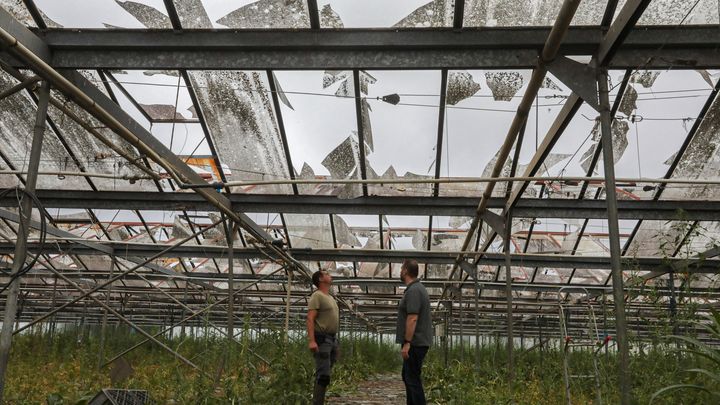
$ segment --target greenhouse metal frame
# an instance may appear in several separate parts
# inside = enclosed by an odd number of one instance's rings
[[[215,28],[206,14],[190,12],[201,1],[164,1],[164,25],[130,28],[61,27],[32,1],[0,1],[0,76],[2,187],[11,191],[0,196],[1,252],[5,266],[0,370],[5,371],[12,335],[37,325],[125,322],[159,345],[164,344],[142,328],[210,325],[231,337],[247,314],[255,327],[302,328],[311,272],[323,268],[334,274],[343,311],[343,330],[393,334],[396,303],[402,296],[398,264],[408,257],[420,261],[442,335],[507,338],[508,350],[520,338],[539,342],[560,337],[558,305],[590,306],[608,334],[617,338],[621,377],[627,372],[628,330],[641,338],[649,336],[644,320],[656,316],[658,303],[670,313],[691,302],[706,312],[718,306],[720,154],[720,79],[720,31],[715,24],[684,25],[691,12],[674,22],[642,17],[657,1],[559,2],[549,23],[491,27],[471,19],[489,2],[456,0],[429,3],[449,11],[427,27],[341,27],[316,0],[286,2],[301,5],[301,21],[278,17],[278,26]],[[376,172],[367,156],[373,153],[372,102],[402,107],[405,94],[369,95],[375,72],[433,71],[439,75],[431,168],[427,175]],[[650,177],[618,172],[605,161],[619,162],[634,128],[653,119],[637,112],[638,88],[650,88],[659,74],[696,74],[707,82],[694,116],[679,119],[686,129],[661,175]],[[296,163],[287,115],[293,109],[281,75],[324,70],[324,80],[342,85],[334,97],[354,104],[353,134],[322,161],[331,175],[317,174]],[[484,70],[495,102],[513,99],[514,119],[504,124],[502,143],[484,145],[498,154],[473,176],[455,176],[442,168],[450,154],[447,124],[449,111],[467,98],[467,70]],[[586,151],[582,174],[553,171],[557,148],[584,118],[591,122],[593,147]],[[132,73],[176,79],[177,85],[145,83],[176,90],[175,105],[147,105]],[[553,89],[561,100],[529,153],[531,126],[537,131],[541,89]],[[193,125],[207,153],[178,153],[173,144],[176,125]],[[581,3],[607,4],[593,24],[570,25]],[[530,78],[517,85],[496,76],[494,72],[529,71]],[[543,222],[557,219],[573,224],[573,230],[543,229]],[[191,117],[177,112],[179,92],[191,100]],[[153,127],[173,126],[169,144]],[[146,9],[125,8],[143,24]],[[30,216],[32,201],[42,203],[43,213]],[[37,197],[20,199],[16,186]],[[255,148],[245,155],[227,149]],[[26,259],[35,265],[22,272]],[[243,163],[253,156],[262,163]]]

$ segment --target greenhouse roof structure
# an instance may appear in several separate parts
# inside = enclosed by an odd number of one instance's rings
[[[237,322],[248,316],[255,325],[302,327],[312,272],[324,268],[334,276],[345,328],[394,333],[396,305],[404,290],[398,274],[403,259],[417,259],[438,321],[450,335],[560,336],[558,305],[590,305],[600,318],[606,307],[616,309],[607,333],[622,335],[621,328],[649,338],[645,321],[691,303],[702,311],[718,307],[720,251],[720,16],[716,0],[583,0],[569,14],[560,0],[241,0],[0,0],[0,187],[0,251],[5,271],[2,285],[18,284],[16,305],[3,296],[2,308],[16,308],[22,330],[43,321],[100,323],[107,313],[135,327]],[[20,187],[35,196],[29,228],[20,227],[28,209],[19,208]],[[13,264],[26,253],[33,267],[15,278]]]

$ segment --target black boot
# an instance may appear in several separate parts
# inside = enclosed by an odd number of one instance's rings
[[[313,398],[313,405],[324,405],[325,401],[326,386],[321,385],[316,383],[314,387]]]

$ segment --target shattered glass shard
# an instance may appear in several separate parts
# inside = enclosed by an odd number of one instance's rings
[[[9,13],[16,19],[21,23],[27,26],[36,27],[36,25],[30,14],[24,4],[23,0],[0,0],[0,7],[4,9]]]
[[[276,88],[276,90],[279,100],[289,108],[294,111],[294,109],[282,88],[282,87],[276,76],[274,72],[272,74],[272,80],[274,81]]]
[[[638,94],[633,85],[628,85],[623,95],[621,103],[618,110],[623,113],[627,116],[630,116],[637,108],[637,103]]]
[[[213,28],[212,23],[201,0],[175,0],[175,5],[182,27],[191,29],[202,28]]]
[[[114,0],[117,4],[128,12],[147,28],[154,29],[171,28],[170,18],[155,8],[144,4],[132,1],[126,1]]]
[[[175,106],[171,105],[155,104],[145,105],[147,104],[140,104],[144,111],[154,120],[186,120],[183,116],[175,110]]]
[[[356,132],[353,135],[349,136],[339,145],[325,157],[321,164],[330,172],[333,179],[344,179],[349,178],[351,173],[355,172],[357,166],[359,168],[359,147]]]
[[[370,119],[370,115],[371,107],[366,99],[361,99],[361,112],[363,129],[363,133],[366,150],[366,155],[368,155],[374,150],[373,141],[372,124]]]
[[[336,240],[339,247],[342,246],[358,247],[361,243],[360,242],[353,232],[351,232],[350,228],[343,218],[338,215],[333,215],[333,224],[335,228]]]
[[[712,74],[706,70],[697,70],[697,71],[705,81],[706,82],[708,83],[711,88],[713,88],[720,79],[720,72],[716,72]]]
[[[562,91],[562,88],[561,88],[552,80],[549,77],[545,77],[541,86],[541,88],[543,88],[553,90]]]
[[[321,27],[326,28],[332,28],[337,29],[344,28],[344,24],[341,18],[332,8],[330,4],[325,4],[322,8],[319,13],[320,17],[320,23]]]
[[[193,71],[189,73],[193,87],[197,90],[199,104],[221,162],[227,165],[232,171],[231,180],[259,180],[271,178],[286,178],[289,172],[277,126],[265,74],[257,72],[231,71]],[[287,192],[290,187],[283,186],[252,187],[253,192],[272,191],[282,193]]]
[[[613,154],[614,163],[617,163],[622,157],[628,145],[627,134],[629,130],[629,126],[626,120],[614,120],[611,129],[612,134]],[[592,158],[601,141],[601,134],[599,122],[596,122],[592,130],[592,138],[594,142],[584,153],[581,158],[581,166],[586,173],[587,173],[592,162]],[[603,158],[599,157],[598,163]]]
[[[470,73],[466,71],[452,71],[448,73],[448,77],[446,103],[451,105],[455,105],[459,102],[473,96],[481,89],[481,85],[475,81]]]
[[[241,7],[221,18],[216,22],[230,28],[309,28],[309,20],[306,1],[300,0],[260,0],[258,1]]]
[[[362,94],[368,94],[368,89],[369,85],[376,83],[377,79],[365,71],[360,69],[359,74],[360,90]]]
[[[510,101],[524,84],[524,79],[521,73],[517,72],[486,72],[485,74],[488,87],[489,87],[492,92],[495,101]]]
[[[630,79],[630,83],[637,83],[641,85],[645,88],[651,88],[657,78],[661,72],[657,71],[649,71],[645,70],[647,71],[635,72],[632,74]]]
[[[345,70],[341,71],[337,70],[325,70],[323,78],[323,89],[327,88],[336,82],[346,80],[352,76],[352,72]]]
[[[399,28],[418,28],[443,27],[452,26],[453,22],[454,8],[454,1],[450,0],[434,0],[418,8],[393,26]]]

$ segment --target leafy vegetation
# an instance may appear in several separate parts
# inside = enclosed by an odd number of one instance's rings
[[[694,337],[674,335],[668,338],[678,343],[677,353],[695,357],[698,366],[683,371],[688,374],[693,375],[700,379],[700,383],[686,381],[668,386],[656,392],[652,398],[652,402],[673,392],[682,390],[697,393],[704,393],[713,398],[715,402],[720,401],[720,349],[717,345],[720,340],[720,313],[712,310],[711,315],[704,317],[706,322],[698,321],[692,322],[699,327],[706,330],[716,344],[713,346]]]
[[[109,366],[98,370],[99,338],[85,330],[67,330],[50,338],[45,334],[25,334],[14,339],[6,388],[6,404],[82,404],[103,388],[109,387],[148,390],[154,400],[162,404],[225,404],[229,403],[304,404],[310,401],[314,366],[303,336],[285,343],[282,333],[270,331],[251,339],[249,333],[228,351],[225,338],[208,336],[165,339],[167,344],[203,369],[211,378],[207,377],[176,359],[161,348],[148,343],[125,356],[135,373],[123,383],[112,385]],[[329,396],[352,390],[358,382],[374,374],[398,369],[400,361],[394,346],[377,344],[367,339],[356,339],[351,342],[341,340],[341,356],[333,371],[333,378],[328,392]],[[120,352],[143,339],[139,334],[132,334],[123,329],[109,331],[105,345],[108,355]],[[218,373],[218,367],[224,364],[224,372]]]
[[[309,404],[314,368],[303,336],[291,337],[286,344],[282,333],[269,331],[258,336],[246,329],[237,343],[228,349],[226,340],[204,332],[194,336],[167,338],[165,342],[204,370],[210,377],[204,376],[154,345],[146,344],[125,356],[135,371],[131,377],[119,384],[111,384],[110,366],[98,370],[99,336],[97,329],[86,327],[80,329],[69,329],[51,336],[45,333],[23,334],[14,340],[6,391],[7,404],[82,404],[103,387],[145,389],[159,404],[225,404],[230,403]],[[466,347],[462,354],[457,347],[449,351],[447,361],[440,347],[433,348],[429,353],[424,373],[426,391],[431,404],[558,404],[565,403],[561,352],[556,348],[517,350],[514,383],[507,382],[505,347],[491,343],[479,350],[479,363],[475,361],[476,350]],[[684,404],[717,403],[719,351],[691,337],[678,337],[671,341],[663,339],[645,348],[635,342],[631,359],[633,395],[637,404]],[[363,335],[341,341],[342,355],[334,370],[329,397],[352,393],[361,381],[375,374],[399,373],[400,363],[397,346],[382,343]],[[598,356],[604,404],[619,403],[616,375],[616,358],[611,350]],[[111,329],[104,347],[107,356],[121,351],[143,339],[125,328]],[[593,381],[576,379],[572,384],[573,404],[593,404],[596,395]],[[576,374],[592,374],[592,354],[587,351],[572,352],[570,361]],[[713,323],[702,324],[720,338],[720,315],[714,314]],[[678,390],[678,385],[703,387],[695,390]]]

